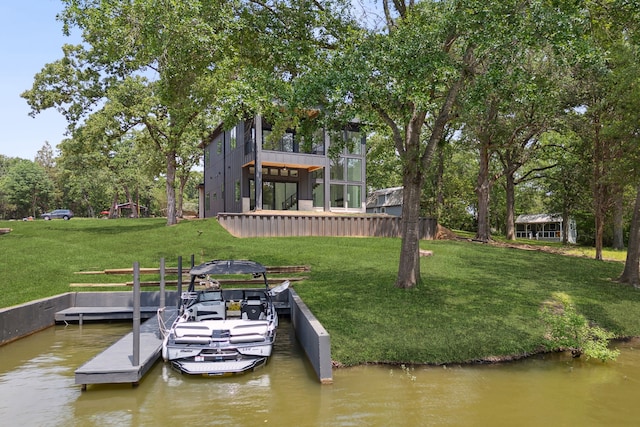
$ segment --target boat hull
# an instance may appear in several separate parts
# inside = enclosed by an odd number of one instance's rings
[[[267,361],[267,357],[217,362],[201,362],[182,360],[177,360],[170,362],[173,368],[183,373],[191,375],[214,376],[225,376],[241,374],[257,369],[265,365]]]

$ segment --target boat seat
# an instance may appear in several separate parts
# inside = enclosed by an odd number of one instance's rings
[[[259,299],[249,299],[242,302],[241,307],[241,315],[243,319],[254,320],[259,320],[266,319],[266,315],[265,310],[266,308],[264,303]]]
[[[224,320],[226,317],[226,307],[225,302],[220,300],[221,301],[206,301],[195,304],[190,308],[192,315],[196,321],[207,320]]]

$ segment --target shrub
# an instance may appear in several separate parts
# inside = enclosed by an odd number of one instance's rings
[[[608,342],[615,337],[614,334],[594,324],[590,324],[584,316],[578,313],[569,295],[565,293],[558,292],[553,294],[554,299],[543,306],[541,310],[541,316],[547,330],[546,340],[550,349],[569,350],[575,358],[583,354],[588,358],[596,358],[602,361],[615,360],[619,354],[618,350],[608,349]]]

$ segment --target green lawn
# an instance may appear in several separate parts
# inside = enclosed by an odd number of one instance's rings
[[[435,255],[422,259],[423,283],[415,290],[400,290],[393,286],[397,271],[400,239],[376,238],[264,238],[240,239],[232,237],[213,220],[184,221],[174,227],[166,227],[164,219],[91,220],[75,218],[70,221],[0,222],[0,227],[12,228],[13,232],[0,236],[0,308],[73,290],[68,284],[76,282],[128,281],[131,276],[79,276],[73,272],[130,267],[136,260],[144,267],[156,267],[163,256],[169,266],[177,266],[177,257],[182,256],[186,266],[192,253],[196,263],[212,259],[239,258],[252,259],[267,265],[310,265],[312,270],[307,281],[294,283],[295,289],[330,333],[333,359],[346,365],[370,362],[450,363],[532,353],[543,346],[543,329],[537,310],[555,292],[565,292],[572,297],[579,311],[589,319],[621,336],[640,336],[640,291],[610,281],[621,273],[624,264],[617,262],[598,262],[591,259],[558,255],[537,251],[526,251],[461,241],[423,241],[420,247],[432,250]]]

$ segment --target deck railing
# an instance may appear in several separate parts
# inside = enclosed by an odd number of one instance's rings
[[[253,214],[219,213],[217,217],[220,224],[232,235],[238,237],[279,237],[312,236],[359,237],[401,237],[401,218],[393,216],[349,215],[323,215],[301,214],[267,214],[263,213]],[[427,240],[433,240],[436,233],[437,220],[430,218],[420,218],[420,239]]]

